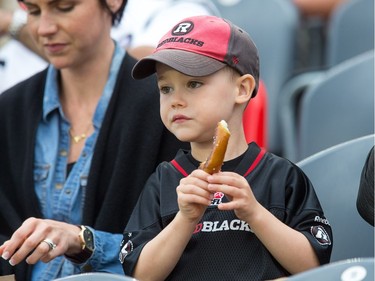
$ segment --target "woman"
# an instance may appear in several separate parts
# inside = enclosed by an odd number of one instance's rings
[[[47,69],[3,93],[0,97],[0,223],[0,244],[4,243],[0,248],[1,262],[0,275],[15,273],[17,280],[50,280],[85,270],[102,271],[122,273],[118,255],[121,234],[145,181],[160,161],[171,159],[182,144],[166,131],[160,120],[156,84],[153,78],[139,82],[133,81],[129,75],[136,60],[126,54],[110,37],[111,26],[120,20],[126,1],[116,0],[72,0],[68,1],[26,0],[25,4],[28,10],[28,26],[34,40],[46,55],[50,64]]]

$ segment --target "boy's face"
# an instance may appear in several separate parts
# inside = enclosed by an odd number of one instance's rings
[[[160,112],[162,120],[166,127],[181,141],[207,143],[212,146],[212,139],[217,123],[224,118],[229,124],[238,105],[235,100],[239,90],[237,80],[237,75],[225,68],[211,75],[203,77],[193,77],[185,75],[161,63],[157,63],[156,66],[158,81],[158,85],[160,92]]]

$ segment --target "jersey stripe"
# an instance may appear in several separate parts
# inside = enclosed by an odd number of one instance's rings
[[[245,177],[251,173],[256,167],[259,163],[260,161],[263,157],[266,152],[266,150],[262,148],[260,152],[257,156],[256,158],[249,168],[243,176]],[[188,176],[188,174],[180,165],[174,158],[170,163],[184,176]]]
[[[174,158],[171,162],[172,165],[176,167],[175,168],[184,176],[187,177],[188,175],[188,173],[179,165],[175,159]]]
[[[256,167],[259,163],[260,161],[263,157],[266,152],[266,150],[262,148],[260,152],[252,164],[249,168],[244,175],[244,177],[245,177],[251,173]]]

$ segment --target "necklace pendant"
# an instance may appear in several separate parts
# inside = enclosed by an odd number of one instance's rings
[[[80,134],[82,135],[72,136],[72,137],[75,143],[77,143],[86,138],[86,134]]]

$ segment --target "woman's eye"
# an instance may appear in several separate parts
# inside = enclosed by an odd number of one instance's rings
[[[29,15],[36,15],[40,14],[40,9],[36,6],[32,5],[32,6],[30,5],[29,7],[28,5],[26,10]]]
[[[203,83],[195,81],[191,81],[188,83],[188,87],[191,88],[199,88],[202,84]]]
[[[72,5],[66,5],[62,6],[59,6],[57,9],[62,12],[69,12],[73,10],[74,6]]]
[[[71,11],[74,9],[74,5],[69,3],[70,4],[62,4],[54,6],[54,9],[59,12],[66,13]],[[41,11],[39,8],[33,6],[29,6],[27,9],[28,14],[33,16],[37,16],[40,15]]]
[[[28,9],[27,11],[29,15],[33,15],[34,16],[39,14],[41,12],[39,10],[35,9]]]

